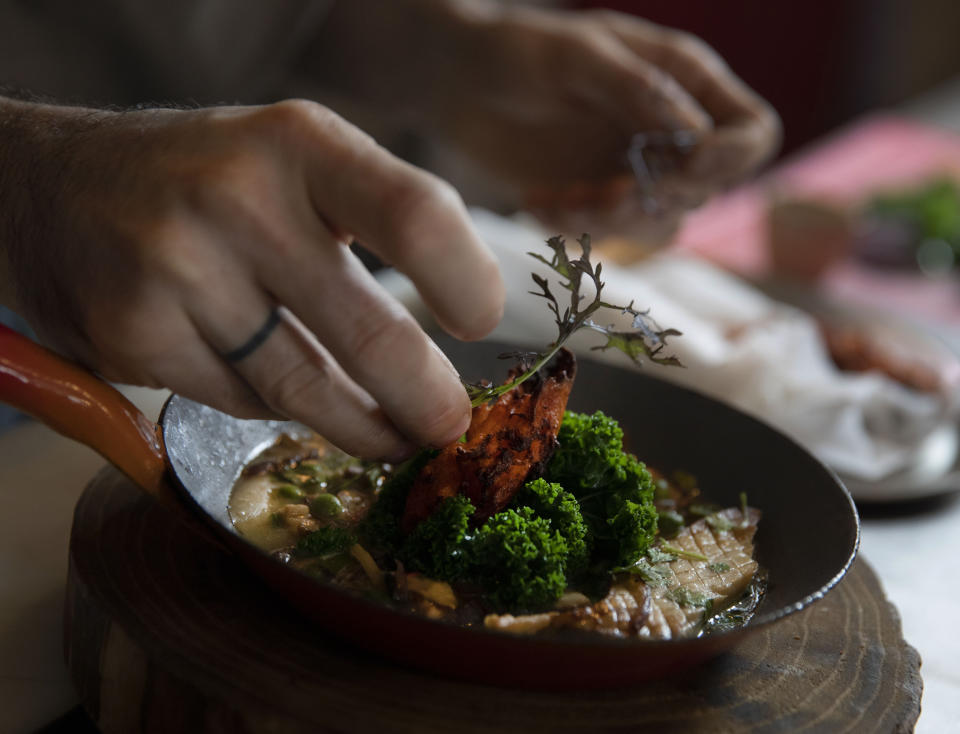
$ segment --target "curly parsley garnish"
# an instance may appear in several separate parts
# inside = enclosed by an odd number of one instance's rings
[[[522,362],[521,374],[513,380],[503,385],[493,385],[489,383],[464,383],[472,404],[476,406],[496,398],[533,376],[547,363],[573,334],[584,327],[606,336],[606,342],[591,349],[597,350],[618,349],[640,366],[643,358],[661,365],[682,366],[677,357],[662,354],[668,337],[681,335],[676,329],[662,329],[651,318],[648,311],[637,310],[632,301],[624,307],[602,301],[604,283],[601,279],[602,263],[591,264],[591,237],[585,233],[578,240],[582,254],[572,261],[567,255],[564,239],[559,236],[551,237],[546,243],[554,253],[549,259],[536,253],[527,253],[547,266],[561,277],[561,286],[570,292],[569,305],[563,306],[550,289],[547,279],[533,272],[532,279],[539,289],[530,293],[546,300],[558,327],[558,338],[543,352],[514,352],[500,355],[501,358],[517,358]],[[631,329],[622,331],[598,323],[592,318],[602,308],[633,316]],[[580,292],[584,278],[592,282],[595,292],[591,300]]]

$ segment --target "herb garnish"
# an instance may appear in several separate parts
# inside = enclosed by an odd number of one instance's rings
[[[649,315],[649,311],[637,311],[632,301],[624,307],[602,301],[604,283],[601,279],[602,263],[591,264],[591,237],[586,233],[577,240],[581,249],[581,256],[572,260],[567,255],[564,239],[559,236],[551,237],[546,243],[554,253],[550,260],[536,253],[527,253],[550,268],[562,278],[561,286],[571,292],[569,305],[562,308],[556,296],[551,292],[547,279],[532,272],[532,279],[539,289],[530,293],[546,300],[558,327],[558,338],[548,346],[545,352],[513,352],[500,355],[503,359],[518,358],[521,364],[521,374],[506,384],[498,385],[487,383],[464,383],[473,406],[495,399],[536,374],[577,330],[586,328],[604,335],[607,342],[591,349],[603,351],[611,348],[620,350],[640,366],[642,357],[661,365],[682,366],[677,357],[661,355],[669,337],[681,335],[676,329],[661,329]],[[633,317],[630,330],[618,331],[612,326],[603,326],[591,318],[601,309],[615,310]],[[584,277],[592,282],[595,292],[591,301],[580,292]]]
[[[733,529],[734,525],[726,516],[718,513],[714,513],[705,517],[705,522],[712,528],[719,533],[726,533]]]
[[[660,549],[665,552],[673,555],[679,558],[696,561],[709,561],[708,557],[702,554],[690,551],[689,551],[666,544],[661,544]]]
[[[620,567],[611,569],[611,573],[627,573],[640,576],[640,578],[650,586],[654,588],[661,588],[667,585],[668,582],[673,579],[673,574],[668,568],[664,568],[660,562],[650,560],[646,557],[641,557],[634,563],[628,566]]]
[[[672,562],[678,558],[676,554],[664,551],[662,547],[653,546],[647,550],[647,555],[650,561],[655,564]]]
[[[678,586],[669,590],[669,597],[678,604],[686,607],[703,608],[708,611],[712,610],[713,598],[703,593],[682,586]]]

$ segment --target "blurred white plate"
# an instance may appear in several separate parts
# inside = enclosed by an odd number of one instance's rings
[[[865,480],[842,474],[840,476],[856,500],[868,502],[898,502],[916,500],[960,491],[960,417],[957,412],[960,395],[960,330],[954,335],[943,334],[929,324],[911,321],[899,314],[893,314],[871,307],[843,302],[823,295],[809,287],[780,281],[753,281],[754,285],[770,297],[801,309],[836,326],[851,326],[882,347],[885,353],[896,359],[921,364],[937,373],[944,409],[942,423],[923,438],[917,452],[917,459],[912,465],[879,480]]]

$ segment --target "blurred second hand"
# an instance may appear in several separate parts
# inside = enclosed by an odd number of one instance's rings
[[[639,132],[633,135],[627,150],[626,157],[637,183],[638,191],[644,211],[653,216],[670,208],[670,204],[662,198],[668,195],[662,191],[657,192],[657,185],[665,175],[676,169],[681,159],[692,151],[700,143],[701,134],[692,130],[679,130],[675,131],[657,131]]]

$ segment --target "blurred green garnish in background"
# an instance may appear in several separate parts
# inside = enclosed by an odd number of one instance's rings
[[[918,266],[925,274],[936,275],[952,270],[960,261],[960,187],[952,179],[940,177],[924,181],[910,188],[876,194],[867,203],[863,211],[864,230],[859,236],[857,250],[864,260],[880,265]]]

